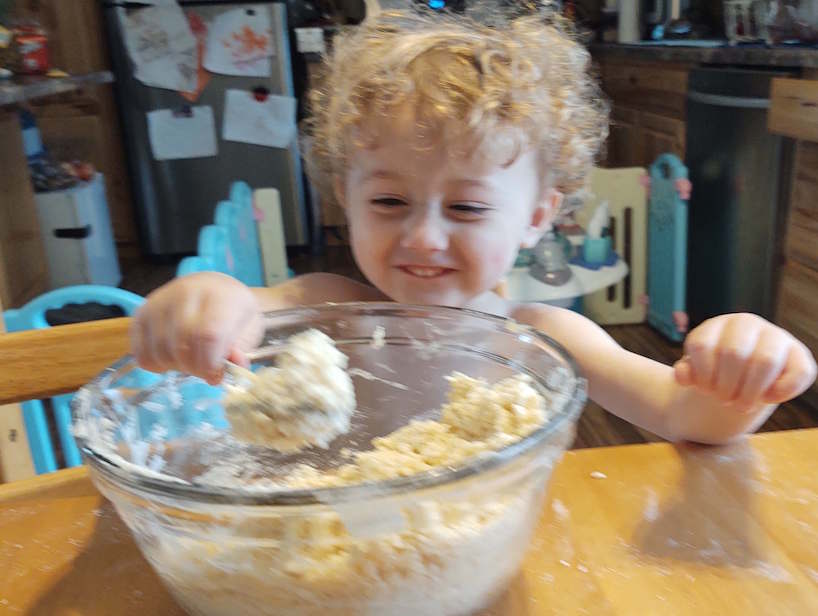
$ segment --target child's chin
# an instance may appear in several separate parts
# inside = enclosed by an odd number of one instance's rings
[[[422,292],[406,290],[401,290],[389,295],[397,302],[407,304],[437,306],[458,307],[462,307],[467,303],[465,299],[458,297],[458,294],[448,293],[444,293]]]

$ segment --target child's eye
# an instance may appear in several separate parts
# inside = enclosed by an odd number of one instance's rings
[[[407,202],[405,200],[395,197],[380,197],[372,200],[372,204],[383,207],[391,208],[392,207],[398,207],[407,205]]]
[[[458,218],[471,219],[478,219],[486,215],[492,208],[483,205],[464,203],[457,203],[449,206],[449,210]]]

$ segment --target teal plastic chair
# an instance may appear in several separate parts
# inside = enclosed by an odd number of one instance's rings
[[[10,309],[2,313],[7,331],[12,332],[51,327],[46,319],[47,311],[62,308],[70,304],[97,304],[119,306],[129,317],[145,300],[140,296],[122,289],[99,285],[78,285],[58,289],[44,294],[32,300],[19,309]],[[21,404],[27,434],[35,470],[39,475],[57,470],[56,458],[48,428],[43,401],[33,400]],[[67,467],[81,465],[81,456],[71,433],[71,414],[70,405],[73,394],[57,395],[51,399],[58,434]]]

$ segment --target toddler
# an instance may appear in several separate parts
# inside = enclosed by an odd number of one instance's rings
[[[564,196],[582,189],[607,132],[607,105],[589,72],[590,56],[556,14],[544,11],[487,21],[416,11],[380,13],[335,39],[322,82],[311,94],[311,115],[304,128],[309,140],[307,173],[325,198],[333,197],[346,213],[353,255],[370,286],[324,272],[302,276],[274,288],[248,288],[233,278],[212,272],[180,277],[152,293],[133,321],[133,352],[141,365],[150,370],[180,369],[217,383],[224,358],[246,364],[245,353],[260,341],[261,312],[323,302],[384,301],[469,308],[499,315],[533,326],[562,344],[575,358],[589,382],[589,396],[607,410],[666,439],[721,443],[757,429],[779,404],[800,394],[816,379],[816,364],[807,347],[784,330],[752,314],[727,314],[706,321],[687,336],[684,357],[673,368],[624,350],[596,324],[572,311],[546,305],[515,303],[493,292],[513,263],[520,247],[533,247],[557,215]]]

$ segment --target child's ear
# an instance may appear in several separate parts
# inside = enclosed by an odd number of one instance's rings
[[[545,194],[536,205],[532,213],[530,223],[526,231],[522,244],[522,248],[533,248],[550,226],[561,206],[563,201],[564,195],[560,192],[554,189],[548,189]]]
[[[346,202],[345,187],[343,182],[341,178],[336,175],[333,180],[333,192],[337,203],[342,209],[346,210]]]

